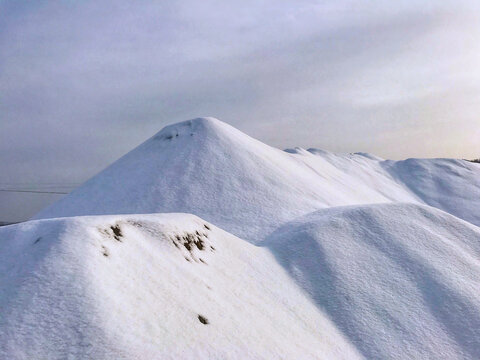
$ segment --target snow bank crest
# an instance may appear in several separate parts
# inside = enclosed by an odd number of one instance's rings
[[[216,134],[232,132],[239,132],[236,129],[213,117],[201,117],[169,125],[165,127],[152,138],[156,140],[172,140],[179,137],[191,137],[196,135],[205,136],[210,136]]]

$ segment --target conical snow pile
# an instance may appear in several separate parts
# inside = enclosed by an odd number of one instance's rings
[[[293,154],[270,147],[213,118],[199,118],[168,126],[67,196],[38,214],[35,219],[85,215],[126,214],[172,212],[183,212],[195,214],[238,236],[257,243],[282,223],[315,210],[332,206],[399,201],[425,203],[415,187],[420,179],[415,178],[408,180],[408,173],[401,176],[402,170],[397,171],[379,158],[362,154],[340,155],[312,150],[297,151]],[[454,168],[462,174],[471,173],[467,179],[472,201],[477,204],[480,199],[480,166],[460,162]],[[461,209],[446,206],[447,201],[427,201],[431,204],[463,217]],[[457,193],[463,198],[466,187],[460,176],[448,196]],[[442,177],[442,168],[436,165],[440,160],[425,160],[438,177]],[[434,184],[430,187],[429,196],[441,198],[446,194],[436,189]]]

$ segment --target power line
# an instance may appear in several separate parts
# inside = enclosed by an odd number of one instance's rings
[[[25,190],[7,189],[0,189],[0,192],[5,192],[24,193],[35,193],[54,194],[68,194],[68,192],[47,191],[31,190]]]
[[[49,184],[45,183],[44,184],[40,183],[1,183],[0,181],[0,188],[4,188],[7,189],[11,188],[16,189],[37,189],[48,190],[49,188],[60,189],[68,188],[72,188],[72,189],[77,187],[81,184],[62,184],[58,183],[58,184],[53,183]]]
[[[72,182],[57,182],[59,183],[53,182],[47,182],[43,183],[33,182],[0,182],[0,185],[20,185],[18,186],[25,185],[36,185],[41,186],[48,185],[46,186],[53,185],[68,186],[72,185],[72,186],[76,185],[80,185],[82,183]]]

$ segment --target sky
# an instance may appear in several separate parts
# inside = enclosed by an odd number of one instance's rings
[[[281,148],[296,147],[314,147],[342,153],[362,151],[376,154],[384,158],[433,157],[480,158],[480,1],[375,0],[365,1],[333,0],[317,1],[295,0],[170,1],[122,0],[85,1],[0,0],[0,189],[37,189],[63,192],[75,187],[154,134],[167,124],[201,116],[213,116],[270,145]],[[0,192],[0,221],[18,221],[26,219],[61,195]]]

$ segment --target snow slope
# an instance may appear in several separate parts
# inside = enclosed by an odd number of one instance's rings
[[[256,243],[280,225],[301,215],[326,207],[369,203],[408,202],[431,204],[480,225],[478,215],[468,216],[472,206],[480,202],[480,166],[462,161],[451,162],[451,172],[458,172],[459,176],[444,177],[450,193],[437,192],[437,181],[428,183],[421,179],[411,179],[410,169],[395,164],[367,154],[338,155],[318,150],[293,149],[286,152],[268,146],[213,118],[199,118],[168,126],[67,196],[36,215],[35,219],[83,215],[173,212],[185,212],[197,215],[240,237]],[[443,160],[424,160],[425,168],[437,179],[443,178]],[[459,198],[455,206],[449,206],[453,197]],[[462,202],[468,193],[471,201],[467,204]],[[420,191],[429,196],[419,196]]]
[[[283,266],[348,338],[367,359],[480,359],[480,229],[451,215],[431,207],[408,204],[378,204],[374,205],[343,207],[319,210],[285,225],[270,236],[266,243]]]
[[[316,149],[290,149],[282,151],[268,146],[213,118],[199,118],[167,127],[64,198],[38,214],[35,221],[0,228],[0,358],[92,358],[141,359],[145,358],[314,359],[480,359],[480,227],[480,165],[453,159],[410,159],[403,161],[388,161],[366,153],[340,155]],[[181,212],[194,214],[151,214]]]
[[[296,285],[267,249],[256,247],[221,230],[192,215],[180,214],[81,217],[34,221],[0,228],[0,359],[252,359],[320,359],[355,359],[361,357],[334,325]]]
[[[420,200],[429,205],[439,208],[476,225],[480,227],[480,164],[474,163],[468,161],[453,159],[409,159],[402,161],[386,161],[381,164],[396,180],[406,185]]]
[[[322,209],[297,219],[278,229],[259,247],[231,235],[193,215],[177,214],[91,216],[32,221],[0,228],[0,358],[11,359],[49,358],[141,359],[148,358],[185,359],[479,359],[480,352],[480,228],[432,207],[409,204],[376,204]]]

